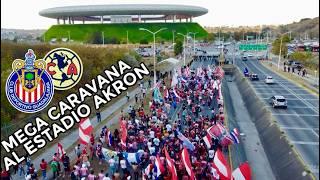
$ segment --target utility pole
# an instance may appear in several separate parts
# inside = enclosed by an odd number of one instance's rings
[[[102,43],[104,46],[105,41],[104,43],[104,32],[102,30]]]
[[[127,46],[129,44],[128,31],[126,31],[127,33]]]
[[[184,40],[183,46],[184,60],[184,65],[185,67],[186,53],[186,48],[185,45],[186,47],[186,42],[185,42],[187,38],[187,36],[188,34],[185,35],[181,33],[176,33],[179,35],[183,36]]]
[[[71,39],[70,35],[70,31],[68,31],[68,39],[69,43]]]

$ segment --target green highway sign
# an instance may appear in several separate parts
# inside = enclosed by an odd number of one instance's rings
[[[250,50],[267,50],[267,44],[240,44],[239,46],[239,50],[247,50],[245,51]]]

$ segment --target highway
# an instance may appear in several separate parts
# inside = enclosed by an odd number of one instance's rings
[[[319,180],[319,98],[300,87],[279,76],[265,67],[255,58],[250,58],[246,61],[242,61],[241,57],[237,56],[235,63],[243,73],[244,68],[247,67],[250,73],[258,74],[260,81],[250,81],[257,93],[257,94],[266,104],[269,108],[283,131],[284,131],[298,151],[301,156],[310,169],[316,176]],[[287,100],[288,109],[274,109],[269,103],[269,98],[274,95],[283,95]],[[264,84],[264,80],[267,75],[271,75],[274,79],[276,83],[271,85]]]

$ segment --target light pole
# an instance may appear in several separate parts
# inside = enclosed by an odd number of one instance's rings
[[[174,34],[175,32],[175,30],[172,30],[173,39],[172,44],[173,42],[172,46],[174,51],[175,38]]]
[[[68,39],[69,43],[71,39],[70,35],[70,31],[68,31]]]
[[[314,71],[315,75],[314,77],[315,79],[315,85],[319,84],[318,83],[317,78],[317,70]]]
[[[281,36],[280,41],[280,47],[278,61],[278,71],[280,68],[280,62],[281,58],[282,46],[283,35],[287,34],[288,33],[290,32],[287,32],[280,35]]]
[[[190,32],[190,34],[193,34],[193,53],[195,56],[195,35],[199,32]]]
[[[176,33],[179,35],[183,36],[184,38],[183,48],[184,56],[184,67],[185,65],[186,54],[185,49],[185,43],[187,35],[188,34],[185,35],[181,33]]]
[[[153,36],[154,41],[153,45],[154,55],[154,86],[156,86],[156,67],[155,69],[156,63],[156,51],[155,47],[156,49],[155,44],[155,35],[161,31],[168,29],[166,28],[162,28],[155,32],[150,31],[149,29],[143,28],[139,28],[139,30],[144,31],[146,31],[152,34]]]
[[[102,30],[102,43],[104,46],[104,32]]]

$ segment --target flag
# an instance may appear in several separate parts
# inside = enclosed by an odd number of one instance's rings
[[[174,87],[173,89],[173,93],[175,96],[176,97],[179,99],[181,99],[181,98],[176,91]]]
[[[108,144],[110,147],[113,143],[113,139],[111,131],[110,130],[107,132]]]
[[[93,130],[93,126],[92,126],[89,118],[84,118],[86,119],[81,119],[79,125],[79,133],[80,143],[85,145],[89,143],[90,141],[90,134],[91,134]]]
[[[181,132],[177,131],[178,135],[177,133],[177,137],[182,141],[183,141],[183,146],[186,147],[186,148],[191,150],[192,152],[195,148],[195,147],[188,138],[185,137]]]
[[[117,152],[116,151],[112,151],[112,150],[106,148],[102,148],[102,153],[104,157],[105,160],[107,161],[113,157],[116,162],[118,162],[119,158],[118,160]]]
[[[161,94],[159,88],[157,87],[155,87],[153,93],[153,100],[159,102],[162,100]]]
[[[126,125],[121,124],[123,125],[120,126],[121,130],[121,143],[122,147],[126,147],[127,132],[127,130]]]
[[[202,138],[205,143],[207,147],[207,149],[210,149],[213,144],[212,142],[212,138],[208,132],[206,135],[207,136],[205,136]]]
[[[164,90],[164,93],[163,97],[167,99],[169,98],[169,92],[167,88]]]
[[[242,163],[237,169],[235,169],[232,173],[233,180],[251,180],[251,170],[250,166],[248,162],[244,162],[246,163]]]
[[[207,129],[207,134],[208,132],[211,136],[212,137],[216,138],[217,139],[222,139],[227,133],[225,127],[220,123],[216,123],[218,124],[214,125]]]
[[[218,149],[216,152],[213,162],[213,166],[218,172],[219,176],[221,180],[230,180],[231,178],[231,171],[229,166],[225,158],[224,157],[223,153]]]
[[[176,76],[178,76],[175,70],[172,77],[171,87],[174,87],[178,82],[178,77]]]
[[[56,144],[58,145],[57,152],[59,158],[61,161],[63,156],[65,152],[65,151],[63,147],[60,143]]]
[[[143,180],[147,180],[152,168],[152,165],[150,164],[143,170],[142,174],[143,174],[142,178]]]
[[[187,77],[191,76],[190,75],[190,68],[188,67],[187,66],[184,70],[184,75]]]
[[[238,136],[239,136],[238,131],[235,127],[233,130],[233,131],[230,132],[230,136],[232,139],[233,143],[238,144],[240,143]]]
[[[165,152],[166,160],[167,164],[172,176],[171,179],[174,180],[178,180],[177,175],[176,169],[173,161],[169,155],[166,149],[165,148]]]
[[[163,166],[160,161],[159,155],[158,154],[155,160],[155,164],[154,168],[156,173],[156,177],[158,177],[165,172],[165,170]]]
[[[191,180],[195,180],[195,175],[193,171],[192,172],[192,167],[191,162],[189,156],[189,154],[186,148],[185,147],[182,151],[182,160],[187,172],[189,175]]]
[[[123,154],[122,152],[123,156],[130,164],[135,163],[139,163],[140,161],[140,154],[138,153],[131,153],[123,152]]]

